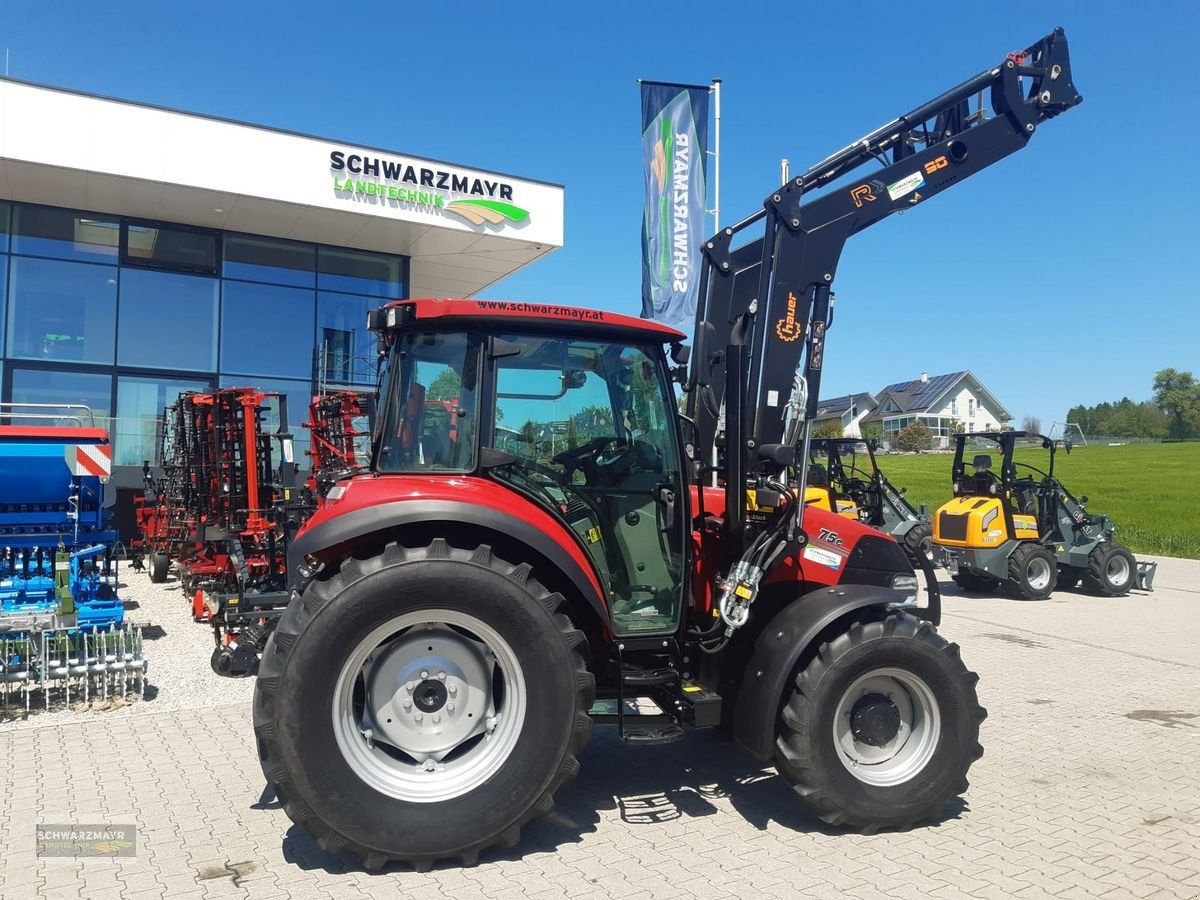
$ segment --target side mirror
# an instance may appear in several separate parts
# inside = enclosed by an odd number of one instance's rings
[[[673,362],[682,366],[687,364],[690,358],[691,352],[691,346],[681,343],[673,343],[671,346],[670,356]]]

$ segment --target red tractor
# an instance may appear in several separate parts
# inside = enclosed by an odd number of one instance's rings
[[[261,656],[253,720],[263,771],[287,812],[329,851],[352,850],[371,869],[399,859],[422,869],[445,857],[472,864],[485,847],[516,844],[523,824],[552,810],[554,795],[577,771],[593,722],[613,723],[630,745],[680,740],[688,727],[720,727],[756,759],[776,765],[783,780],[830,824],[857,828],[904,827],[939,815],[946,802],[967,789],[967,768],[981,755],[976,677],[917,608],[917,579],[905,551],[889,535],[801,502],[811,423],[815,417],[834,271],[845,239],[895,211],[907,209],[1024,146],[1039,123],[1078,104],[1061,29],[1029,48],[1026,62],[1005,61],[854,143],[771,194],[762,211],[707,241],[691,372],[681,332],[654,322],[569,306],[475,300],[407,300],[376,310],[369,319],[384,348],[371,471],[339,482],[288,549],[293,597]],[[426,389],[455,386],[451,428],[425,428]],[[763,236],[731,251],[733,237],[757,224]],[[856,167],[879,163],[862,181],[834,184]],[[688,416],[679,412],[673,380],[685,382]],[[992,114],[967,106],[989,89]]]

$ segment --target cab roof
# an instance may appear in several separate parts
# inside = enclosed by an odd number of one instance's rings
[[[659,322],[605,311],[559,305],[517,301],[448,298],[444,299],[419,298],[396,301],[386,305],[386,310],[394,307],[411,309],[416,320],[447,319],[476,319],[485,318],[532,324],[568,324],[581,329],[616,330],[636,333],[639,337],[666,342],[677,342],[687,339],[683,332]]]

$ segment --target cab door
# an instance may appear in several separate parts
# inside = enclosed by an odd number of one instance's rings
[[[493,447],[502,442],[514,461],[491,468],[491,474],[536,500],[567,525],[593,561],[608,593],[614,633],[625,635],[675,632],[681,612],[685,565],[686,505],[676,423],[661,348],[611,341],[574,339],[553,335],[503,334],[506,351],[494,358]]]

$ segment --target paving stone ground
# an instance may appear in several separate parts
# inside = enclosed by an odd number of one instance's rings
[[[245,700],[210,706],[105,716],[70,724],[26,722],[21,728],[0,727],[0,898],[29,898],[185,898],[551,897],[900,897],[1200,897],[1200,562],[1162,560],[1156,593],[1111,600],[1060,592],[1044,603],[948,596],[942,632],[961,644],[965,661],[981,674],[980,696],[991,712],[982,732],[987,754],[972,769],[970,791],[941,823],[899,834],[851,835],[826,830],[790,793],[771,768],[760,766],[713,733],[699,732],[668,748],[624,748],[609,728],[596,728],[577,782],[560,796],[556,817],[529,827],[517,849],[491,853],[475,868],[440,867],[423,875],[398,867],[374,874],[323,852],[264,795]],[[35,823],[137,823],[139,834],[135,859],[39,860],[34,853]]]

